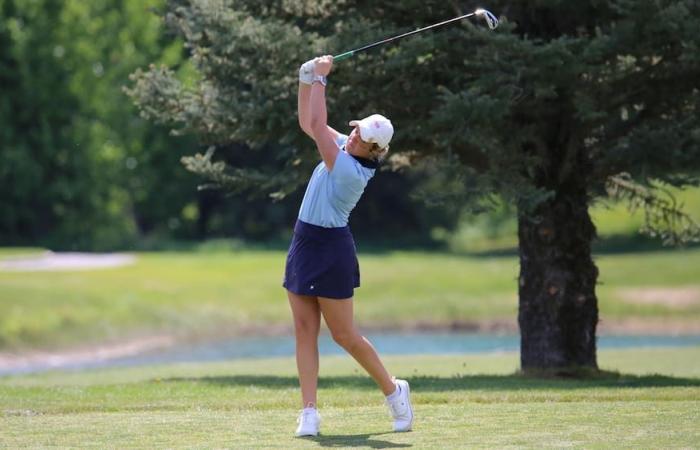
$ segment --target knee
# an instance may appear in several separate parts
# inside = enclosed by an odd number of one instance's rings
[[[337,331],[333,331],[332,334],[333,340],[340,346],[346,350],[349,350],[356,346],[361,337],[355,330],[341,330]]]
[[[300,318],[295,320],[295,333],[297,337],[310,337],[317,338],[319,334],[320,328],[320,321],[311,319],[304,318]]]

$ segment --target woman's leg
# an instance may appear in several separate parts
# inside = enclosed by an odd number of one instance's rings
[[[380,387],[385,395],[389,395],[395,392],[396,386],[391,377],[383,365],[375,349],[367,339],[360,335],[353,322],[353,298],[341,300],[318,297],[318,301],[321,311],[334,340],[349,353],[364,368]]]
[[[296,342],[296,359],[302,396],[303,408],[308,407],[311,403],[315,408],[317,401],[317,387],[319,366],[318,338],[320,327],[320,314],[319,303],[316,297],[297,295],[287,290],[290,306],[293,313]]]

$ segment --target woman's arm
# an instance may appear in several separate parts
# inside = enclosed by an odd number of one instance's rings
[[[311,131],[311,108],[310,103],[311,89],[311,85],[301,82],[299,83],[298,98],[298,119],[300,127],[308,136],[314,139],[314,137]],[[340,133],[328,125],[328,129],[332,134],[336,140]]]
[[[320,154],[328,170],[332,170],[339,150],[336,144],[336,140],[338,133],[327,125],[327,112],[325,94],[325,85],[319,81],[315,81],[311,84],[310,93],[310,128],[312,136],[315,141]],[[329,55],[317,58],[314,68],[315,75],[326,76],[330,73],[332,67],[333,57]]]
[[[314,139],[314,136],[311,130],[311,108],[310,104],[311,88],[314,75],[314,60],[310,60],[301,66],[299,73],[298,102],[298,119],[300,127],[308,136]],[[339,136],[339,132],[329,126],[328,128],[335,140]]]
[[[300,127],[307,135],[313,139],[313,135],[311,131],[310,97],[311,91],[311,84],[306,84],[300,81],[298,91],[298,119]]]

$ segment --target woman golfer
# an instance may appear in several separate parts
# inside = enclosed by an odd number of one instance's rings
[[[394,431],[408,431],[412,428],[413,414],[409,396],[409,386],[407,381],[391,378],[370,342],[360,335],[353,322],[353,289],[359,286],[359,270],[354,241],[348,226],[349,215],[362,195],[369,180],[374,176],[379,160],[386,155],[393,132],[392,123],[386,118],[377,114],[349,123],[354,128],[347,137],[327,125],[327,113],[325,97],[326,77],[331,72],[333,56],[321,56],[302,65],[299,72],[298,116],[301,129],[314,140],[322,159],[313,172],[301,205],[286,263],[284,286],[287,290],[294,321],[296,342],[296,359],[301,389],[303,408],[298,420],[297,436],[315,436],[319,434],[320,418],[317,408],[317,386],[319,366],[318,340],[321,314],[335,341],[349,353],[362,366],[381,388],[394,420],[393,427]]]

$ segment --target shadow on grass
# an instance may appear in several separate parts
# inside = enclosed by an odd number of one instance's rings
[[[700,378],[678,378],[661,375],[651,375],[639,376],[602,372],[597,376],[585,379],[563,378],[534,378],[521,375],[477,375],[445,377],[423,376],[408,377],[412,389],[423,392],[440,392],[456,390],[499,390],[545,389],[549,390],[554,389],[621,388],[680,387],[700,387]],[[170,378],[162,381],[171,382],[188,382],[203,383],[224,386],[254,386],[272,389],[284,389],[298,387],[298,378],[290,376],[239,375],[229,376],[182,378]],[[318,388],[346,388],[376,390],[376,384],[367,376],[333,376],[319,378]]]
[[[405,444],[395,443],[378,439],[372,439],[373,436],[377,436],[395,433],[372,433],[368,434],[342,435],[329,435],[321,434],[316,437],[306,437],[301,439],[312,441],[317,443],[323,447],[339,447],[343,448],[350,447],[389,448],[396,448],[411,447],[411,444]]]

